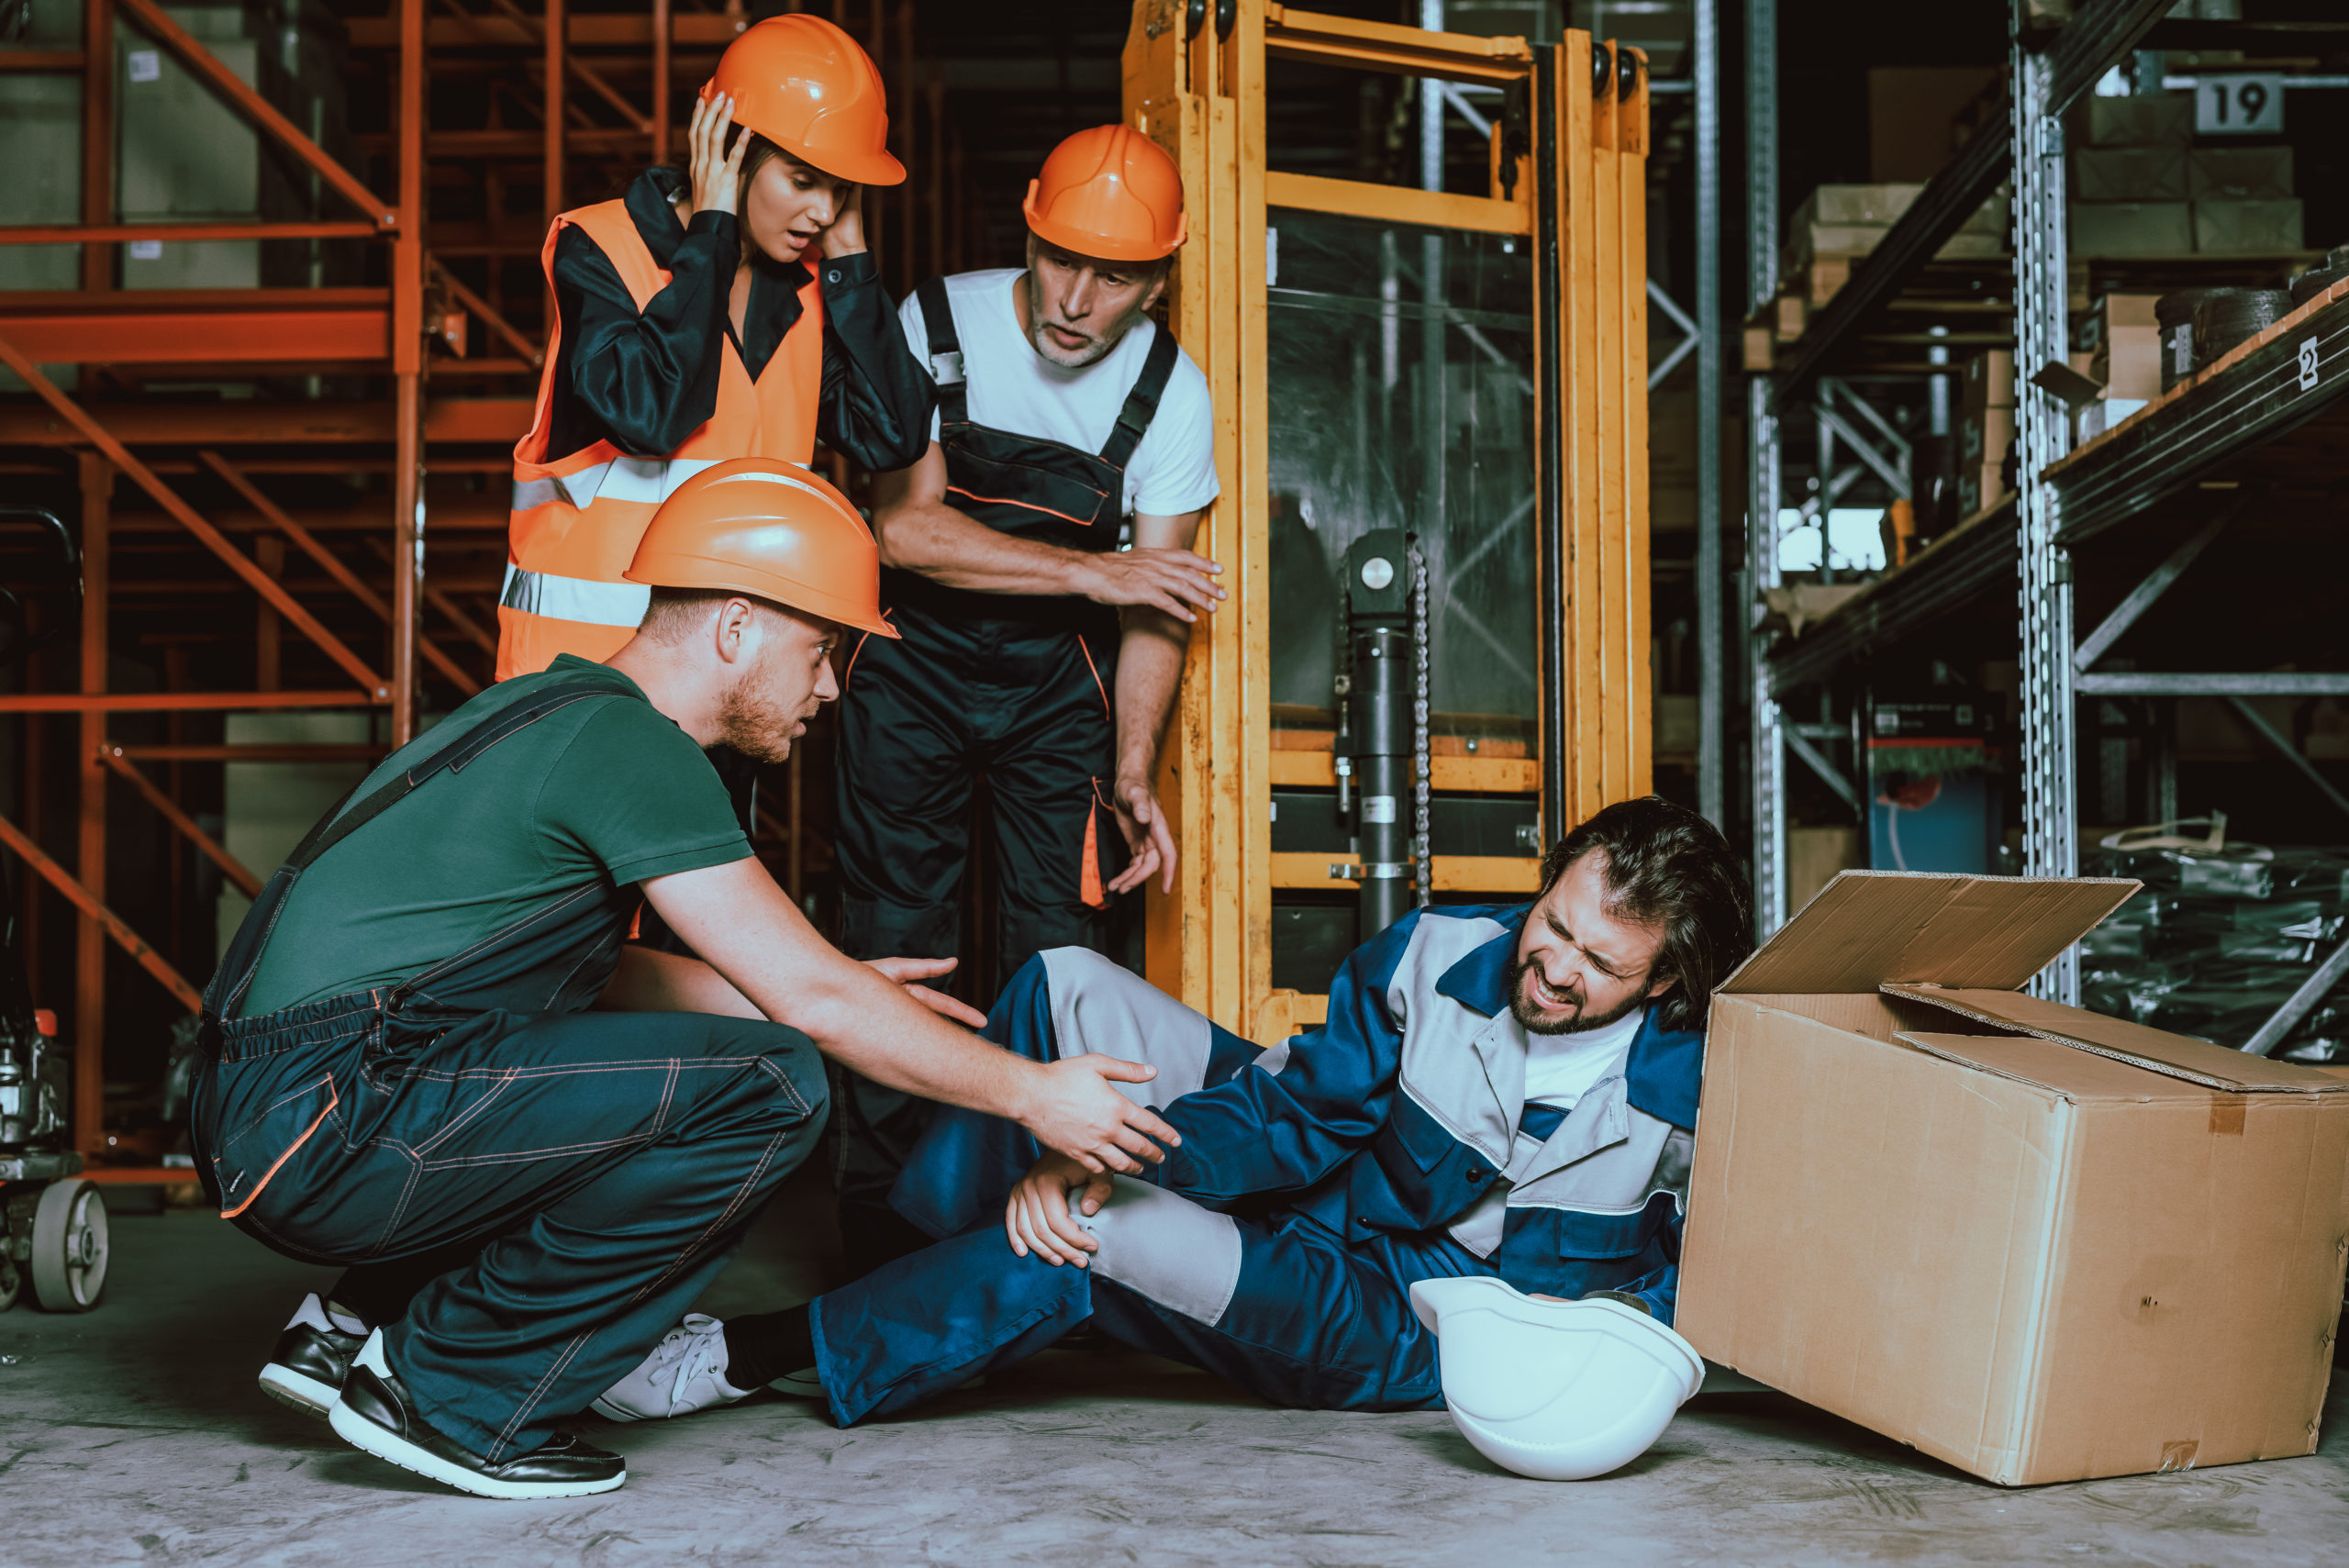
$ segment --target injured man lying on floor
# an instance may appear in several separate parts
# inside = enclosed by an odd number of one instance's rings
[[[1041,1350],[1085,1324],[1111,1339],[1211,1371],[1281,1406],[1364,1410],[1429,1409],[1443,1404],[1434,1336],[1413,1312],[1408,1287],[1422,1280],[1486,1275],[1541,1297],[1611,1299],[1671,1323],[1709,993],[1751,945],[1742,874],[1721,835],[1696,814],[1653,796],[1606,807],[1552,849],[1531,905],[1420,908],[1355,951],[1330,984],[1327,1024],[1266,1049],[1237,1038],[1094,952],[1055,949],[1027,963],[996,1004],[986,1034],[1008,1050],[1043,1062],[1093,1051],[1152,1063],[1155,1080],[1119,1087],[1156,1106],[1182,1142],[1143,1177],[1091,1175],[1012,1123],[974,1112],[942,1109],[899,1180],[892,1201],[937,1242],[799,1307],[725,1321],[692,1317],[595,1406],[620,1420],[677,1416],[739,1400],[763,1385],[823,1399],[841,1426],[902,1410]]]

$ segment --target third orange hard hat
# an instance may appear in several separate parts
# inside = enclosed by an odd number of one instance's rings
[[[830,21],[801,12],[766,18],[746,29],[727,48],[701,96],[707,101],[722,92],[733,97],[735,122],[770,139],[796,158],[836,178],[862,184],[895,185],[906,179],[905,168],[886,149],[887,121],[883,80],[871,60],[851,36]]]
[[[662,587],[718,590],[749,595],[886,638],[899,635],[883,617],[879,603],[879,557],[876,540],[857,511],[838,490],[805,468],[769,458],[743,458],[715,464],[685,481],[663,501],[647,528],[624,577],[632,582]]]
[[[1123,261],[1156,261],[1182,246],[1187,235],[1181,177],[1173,159],[1144,135],[1126,125],[1108,125],[1079,131],[1061,142],[1047,158],[1037,179],[1030,182],[1023,209],[1030,229],[1047,242],[1082,255]]]

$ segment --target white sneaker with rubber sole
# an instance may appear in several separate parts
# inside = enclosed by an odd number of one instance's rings
[[[740,1402],[752,1391],[738,1389],[723,1379],[729,1358],[721,1320],[694,1313],[666,1335],[640,1364],[590,1404],[595,1413],[615,1421],[671,1418]]]

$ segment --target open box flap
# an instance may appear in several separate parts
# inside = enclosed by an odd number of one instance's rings
[[[2200,1087],[2151,1075],[2131,1064],[2031,1035],[1943,1034],[1903,1030],[1895,1035],[1898,1040],[1943,1060],[2045,1090],[2076,1103],[2188,1098],[2208,1100]]]
[[[1885,993],[1926,1003],[1959,1015],[2219,1091],[2254,1093],[2349,1093],[2349,1083],[2302,1065],[2275,1061],[2010,991],[1942,988],[1931,985],[1887,984],[1880,987]]]
[[[1952,988],[2019,989],[2072,943],[2100,922],[2143,884],[2131,879],[2005,878],[1945,873],[1842,871],[1719,987],[1725,994],[1866,993],[1890,983],[1931,983]]]

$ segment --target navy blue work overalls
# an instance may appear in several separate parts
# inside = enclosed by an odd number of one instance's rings
[[[613,971],[641,895],[606,880],[553,902],[405,982],[241,1018],[237,1010],[269,941],[300,940],[277,918],[301,872],[351,832],[556,708],[576,701],[634,700],[596,684],[570,683],[536,692],[435,750],[436,735],[410,744],[415,762],[384,787],[321,821],[262,890],[206,990],[206,1047],[191,1112],[200,1174],[225,1218],[282,1254],[350,1268],[334,1296],[384,1328],[389,1361],[434,1427],[492,1463],[535,1448],[637,1362],[709,1284],[762,1205],[808,1151],[824,1118],[826,1094],[818,1052],[803,1033],[772,1022],[699,1014],[589,1012]]]
[[[848,662],[840,710],[836,847],[842,878],[841,948],[852,958],[953,956],[957,950],[961,889],[969,858],[974,775],[985,775],[992,817],[998,975],[1008,978],[1043,948],[1106,945],[1108,883],[1130,858],[1108,803],[1115,759],[1114,673],[1120,630],[1117,607],[1078,597],[991,595],[944,586],[910,571],[883,573],[883,595],[902,639],[865,638]],[[1097,554],[1119,547],[1126,467],[1152,420],[1180,352],[1170,333],[1159,328],[1100,453],[971,421],[963,352],[943,279],[918,287],[938,399],[950,505],[994,529]],[[887,1191],[927,1120],[928,1105],[835,1067],[836,1184],[848,1261],[854,1271],[925,1242],[887,1207]],[[979,975],[978,995],[992,997],[996,981]]]

